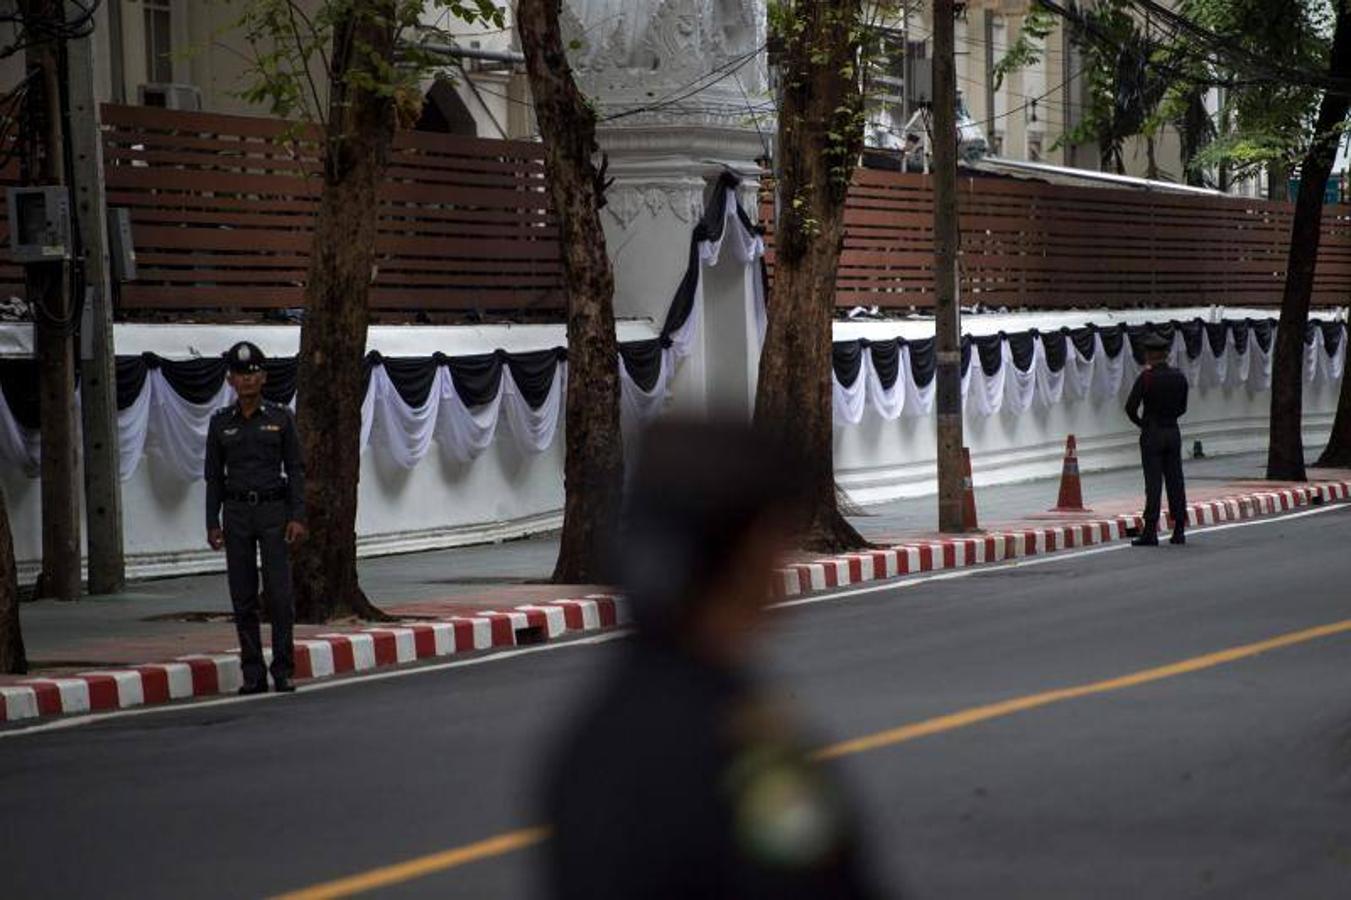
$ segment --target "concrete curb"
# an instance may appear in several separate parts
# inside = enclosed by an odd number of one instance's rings
[[[598,631],[626,624],[628,617],[623,597],[596,593],[582,598],[556,600],[408,625],[376,627],[296,641],[296,678],[324,678],[471,652],[543,642],[562,636]],[[1038,528],[984,533],[970,537],[923,541],[787,566],[776,573],[775,591],[781,599],[827,589],[882,580],[908,574],[955,569],[1104,543],[1125,538],[1128,529],[1139,526],[1140,516],[1120,516]],[[234,693],[242,683],[238,652],[183,656],[171,662],[90,672],[64,678],[36,678],[0,688],[0,723],[53,715],[110,711],[178,700]],[[1196,525],[1246,520],[1325,502],[1351,498],[1351,481],[1315,483],[1295,488],[1245,493],[1189,505],[1189,520]]]
[[[849,554],[786,567],[778,571],[775,586],[780,599],[827,589],[882,580],[907,574],[954,569],[1125,539],[1128,530],[1141,526],[1141,516],[1127,515],[1038,528],[979,533],[970,537],[947,538],[909,543],[885,549]],[[1188,519],[1193,526],[1249,519],[1328,501],[1348,499],[1351,494],[1351,481],[1311,483],[1300,487],[1250,492],[1188,505]]]
[[[331,634],[296,641],[296,678],[320,678],[399,665],[421,660],[550,640],[568,634],[591,632],[626,624],[623,598],[598,594],[576,599],[562,599],[428,622],[396,626],[372,627],[349,633]],[[0,687],[0,723],[51,715],[99,712],[237,692],[242,683],[239,653],[185,655],[171,662],[89,672],[69,677],[28,679],[16,685]]]

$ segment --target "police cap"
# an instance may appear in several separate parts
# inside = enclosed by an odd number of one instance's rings
[[[1140,342],[1143,349],[1148,352],[1166,352],[1171,349],[1171,342],[1158,333],[1152,332],[1145,333]]]
[[[247,341],[241,341],[232,346],[225,354],[227,366],[232,373],[250,373],[262,371],[266,355],[254,344]]]
[[[657,422],[645,432],[628,489],[628,501],[610,575],[623,585],[637,630],[650,634],[671,633],[701,601],[709,585],[737,563],[735,555],[760,518],[771,512],[790,521],[802,514],[808,497],[806,472],[770,436],[746,424],[727,421],[697,421],[674,418]]]

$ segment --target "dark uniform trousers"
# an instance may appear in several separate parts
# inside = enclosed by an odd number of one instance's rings
[[[287,505],[283,499],[252,504],[246,501],[226,500],[223,505],[223,524],[229,586],[241,651],[241,665],[244,685],[262,684],[266,678],[261,640],[258,561],[261,554],[262,587],[267,601],[272,633],[273,656],[271,670],[274,680],[291,678],[294,668],[292,631],[294,619],[289,555],[284,533],[288,520]]]
[[[1166,484],[1169,510],[1175,533],[1181,533],[1185,528],[1186,502],[1181,453],[1182,444],[1180,431],[1176,424],[1169,426],[1146,424],[1140,435],[1141,456],[1146,486],[1146,504],[1144,509],[1142,535],[1149,536],[1157,533],[1160,514],[1162,488]]]

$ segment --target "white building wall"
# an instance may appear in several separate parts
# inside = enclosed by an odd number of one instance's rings
[[[358,523],[359,553],[369,555],[462,545],[511,538],[556,528],[561,522],[564,433],[542,454],[522,452],[503,427],[495,444],[471,464],[452,463],[436,449],[410,471],[387,460],[375,441],[362,459]],[[1049,408],[1035,402],[1028,412],[966,417],[966,443],[971,447],[976,484],[984,486],[1058,474],[1066,435],[1077,436],[1082,470],[1138,465],[1137,434],[1122,412],[1127,385],[1119,396],[1110,400],[1066,401]],[[223,557],[205,548],[202,481],[178,481],[147,457],[123,487],[125,538],[131,576],[148,576],[223,569]],[[934,493],[935,419],[902,417],[889,423],[869,410],[860,424],[835,429],[835,461],[840,484],[859,505]],[[743,307],[709,301],[704,352],[693,354],[673,383],[671,410],[719,406],[718,391],[753,391],[754,373],[740,349],[752,324]],[[1199,438],[1210,456],[1264,449],[1270,394],[1241,387],[1193,389],[1189,411],[1182,424],[1187,449]],[[388,355],[465,354],[497,349],[540,349],[564,342],[560,326],[373,328],[370,346]],[[1036,314],[970,317],[965,330],[976,334],[1123,321],[1262,316],[1268,311],[1197,310]],[[218,353],[240,337],[240,329],[223,326],[120,326],[119,353],[155,352],[181,356]],[[40,555],[39,481],[7,468],[0,476],[8,500],[21,578],[33,577]],[[1338,382],[1319,381],[1305,387],[1306,446],[1312,450],[1325,441],[1336,405]],[[922,337],[932,334],[931,321],[836,324],[836,339]],[[271,354],[294,354],[299,337],[293,327],[254,327],[247,335]],[[650,321],[621,323],[621,340],[647,338],[656,332]],[[0,353],[22,353],[25,342],[13,326],[0,331]],[[725,261],[708,281],[733,277]]]

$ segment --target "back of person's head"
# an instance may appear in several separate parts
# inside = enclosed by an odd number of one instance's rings
[[[803,514],[806,480],[801,466],[765,434],[747,424],[724,421],[665,420],[654,425],[644,434],[632,475],[612,568],[628,598],[636,627],[653,637],[676,634],[698,614],[703,603],[744,563],[741,552],[755,535],[766,532],[787,537],[795,531]],[[766,588],[769,573],[763,572]]]

